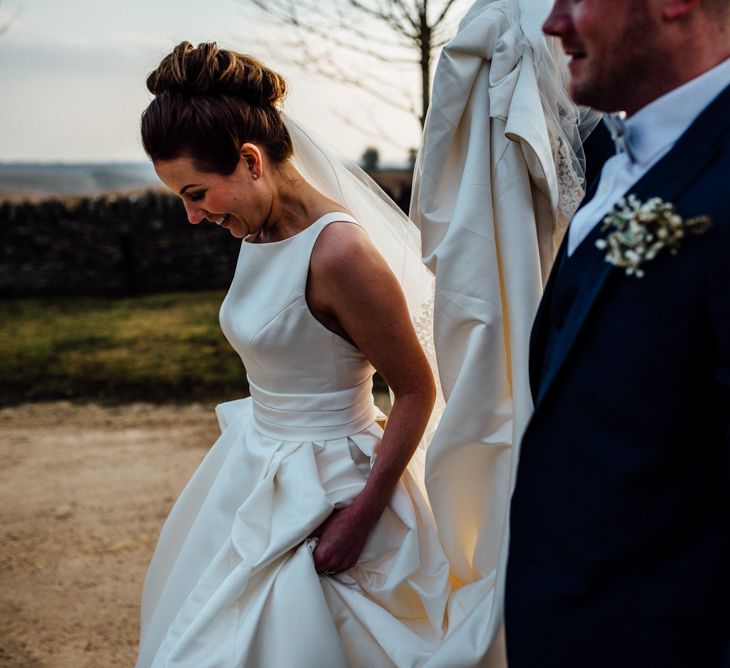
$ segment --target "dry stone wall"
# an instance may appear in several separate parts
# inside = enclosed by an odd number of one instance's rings
[[[50,200],[38,203],[0,203],[0,297],[60,295],[128,295],[165,291],[226,288],[231,280],[241,242],[214,225],[189,225],[182,204],[177,198],[163,193],[150,192],[137,196],[106,196],[73,200]]]

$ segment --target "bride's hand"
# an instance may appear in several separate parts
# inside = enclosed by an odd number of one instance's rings
[[[345,571],[354,566],[357,562],[377,519],[373,520],[371,514],[363,512],[355,503],[334,511],[312,535],[318,538],[318,542],[313,554],[317,572],[328,575]]]

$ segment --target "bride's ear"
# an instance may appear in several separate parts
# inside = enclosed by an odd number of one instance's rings
[[[247,142],[241,146],[240,153],[240,160],[248,171],[252,178],[255,180],[261,177],[264,169],[264,159],[261,149],[255,144]]]

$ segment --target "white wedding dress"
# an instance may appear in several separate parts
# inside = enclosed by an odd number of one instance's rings
[[[311,313],[304,297],[310,256],[321,229],[334,221],[355,221],[343,213],[331,213],[285,241],[259,244],[243,241],[235,277],[219,313],[224,334],[243,359],[248,375],[251,397],[217,407],[222,433],[180,496],[162,530],[144,586],[138,667],[239,668],[417,667],[425,664],[444,640],[450,591],[449,566],[437,537],[431,513],[422,493],[421,453],[413,459],[355,568],[331,578],[315,573],[310,535],[336,507],[351,502],[365,484],[382,435],[371,391],[373,368],[358,349],[323,326]],[[441,665],[454,665],[446,657]]]

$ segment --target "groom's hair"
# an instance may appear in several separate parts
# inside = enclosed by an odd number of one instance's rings
[[[241,146],[248,141],[259,145],[274,163],[281,163],[292,155],[292,141],[279,112],[279,106],[288,89],[283,78],[251,56],[218,48],[217,43],[201,43],[197,48],[185,40],[175,48],[147,78],[147,87],[155,97],[142,115],[141,128],[144,149],[153,161],[190,157],[198,170],[226,174],[233,173],[239,160]]]

